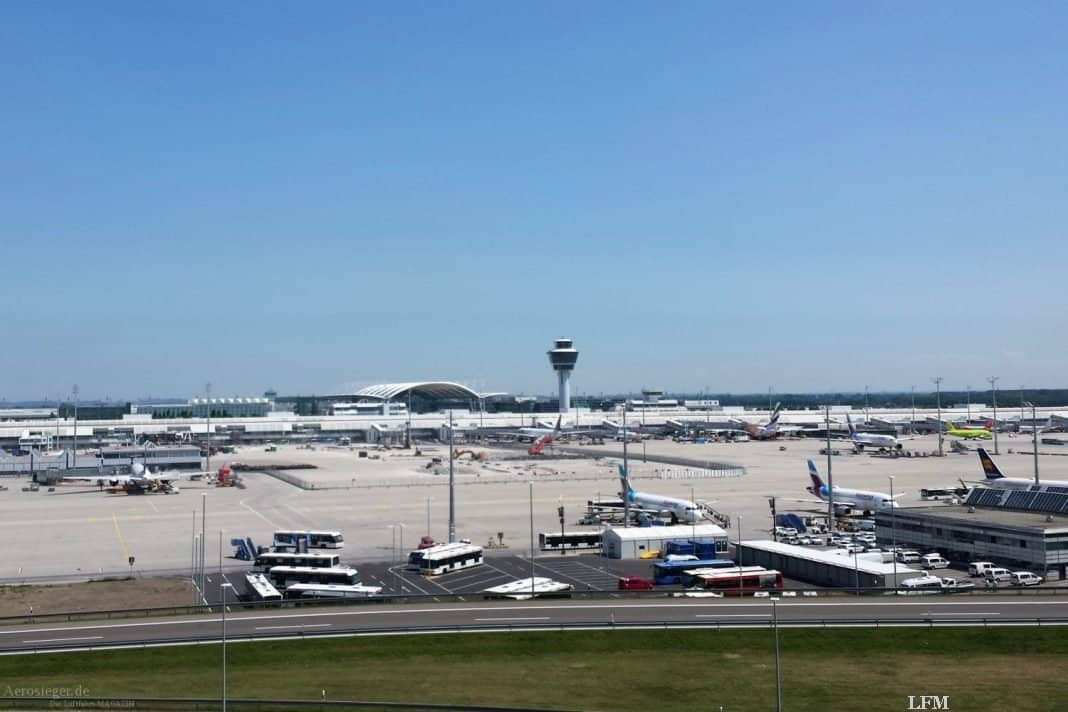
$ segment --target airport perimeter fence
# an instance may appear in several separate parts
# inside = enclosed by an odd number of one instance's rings
[[[130,697],[123,698],[79,696],[70,693],[66,696],[0,696],[0,709],[30,710],[49,709],[157,710],[161,712],[176,710],[210,711],[223,709],[221,699],[191,698]],[[545,708],[483,706],[406,702],[273,699],[227,698],[225,708],[239,712],[285,712],[291,710],[329,710],[336,709],[399,710],[407,712],[439,712],[443,710],[461,712],[548,712]]]
[[[799,600],[815,598],[866,598],[895,596],[895,590],[887,588],[791,589],[742,594],[741,598],[731,588],[720,591],[687,591],[680,588],[666,590],[575,590],[568,592],[536,595],[538,602],[565,599],[580,601],[681,599],[767,600],[773,595],[788,600]],[[488,601],[530,600],[521,592],[511,595],[491,595],[478,590],[460,593],[420,594],[388,594],[359,598],[284,599],[279,601],[234,601],[226,604],[227,612],[274,610],[279,609],[428,604],[433,603],[464,603]],[[218,615],[221,609],[218,603],[197,605],[47,613],[30,613],[0,617],[0,626],[102,620],[116,620],[203,615]],[[904,600],[915,597],[988,598],[1054,597],[1068,595],[1068,586],[1000,589],[932,590],[897,589],[896,593]]]

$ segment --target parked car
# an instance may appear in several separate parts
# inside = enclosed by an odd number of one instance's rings
[[[637,576],[626,576],[618,579],[618,590],[654,590],[654,582],[650,580]]]
[[[897,552],[897,561],[900,563],[919,563],[921,559],[919,552],[912,550],[902,550]]]
[[[1018,586],[1029,586],[1038,585],[1043,582],[1043,577],[1037,575],[1028,571],[1015,571],[1017,572],[1012,572],[1010,581],[1011,585]]]
[[[1011,581],[1012,577],[1012,573],[1007,569],[999,567],[994,567],[992,568],[988,568],[984,573],[984,578],[991,583],[1003,583]]]
[[[921,566],[925,569],[937,569],[946,568],[951,564],[948,560],[942,557],[940,553],[935,552],[930,554],[923,555],[921,558]]]
[[[976,561],[974,562],[970,562],[968,566],[968,575],[974,577],[980,577],[985,575],[986,570],[996,567],[993,563],[988,561]]]

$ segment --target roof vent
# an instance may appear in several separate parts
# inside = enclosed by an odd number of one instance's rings
[[[975,513],[975,509],[974,506],[969,506],[968,509],[968,513]]]
[[[1052,515],[1051,514],[1047,514],[1045,520],[1048,524],[1054,521],[1054,519]]]

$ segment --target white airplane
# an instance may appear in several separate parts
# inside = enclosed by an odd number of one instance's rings
[[[874,511],[890,510],[897,507],[896,499],[904,494],[896,494],[892,497],[885,493],[841,488],[836,486],[833,490],[833,498],[835,506],[847,507],[855,510]],[[823,502],[827,502],[830,497],[830,490],[820,477],[817,468],[812,460],[808,460],[809,476],[813,484],[805,489]]]
[[[192,472],[170,471],[153,473],[140,463],[136,463],[131,466],[131,472],[127,475],[98,475],[64,476],[61,480],[65,482],[82,482],[94,484],[100,487],[121,487],[130,492],[141,492],[169,487],[177,481],[207,476],[213,474],[208,472]]]
[[[846,417],[850,440],[851,440],[856,450],[861,451],[867,446],[882,449],[900,449],[903,447],[896,437],[882,434],[866,433],[859,433],[853,424],[848,413]]]
[[[748,434],[751,438],[758,439],[770,439],[778,436],[778,422],[780,415],[780,407],[781,403],[776,403],[770,418],[767,423],[759,425],[748,423],[742,426],[742,430]]]
[[[607,419],[603,419],[601,424],[611,432],[611,437],[617,441],[640,442],[645,436],[641,431],[640,422],[635,429],[625,428],[618,423]]]
[[[554,427],[535,426],[527,427],[522,427],[513,431],[504,431],[498,434],[515,436],[520,439],[529,439],[534,442],[546,437],[557,439],[568,436],[592,434],[595,431],[587,430],[576,430],[570,427],[564,427],[562,420],[562,415],[560,415]]]
[[[636,491],[630,486],[626,469],[619,464],[619,471],[623,489],[621,496],[640,510],[669,515],[673,523],[695,523],[707,518],[705,514],[694,501],[683,499],[640,492]]]
[[[979,458],[984,471],[985,479],[980,483],[994,489],[1027,491],[1035,487],[1035,481],[1031,478],[1005,477],[994,463],[984,448],[978,448]],[[1047,487],[1068,488],[1068,481],[1040,480],[1038,491],[1042,491]]]

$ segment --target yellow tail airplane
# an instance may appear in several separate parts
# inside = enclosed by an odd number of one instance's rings
[[[993,425],[992,421],[987,422],[988,427],[980,428],[957,428],[952,421],[945,420],[945,434],[966,439],[989,439],[993,437],[990,429]]]

